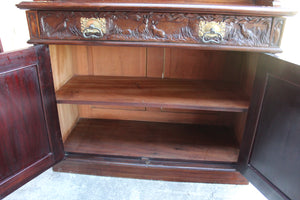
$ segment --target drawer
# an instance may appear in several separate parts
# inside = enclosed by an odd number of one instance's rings
[[[186,13],[135,12],[98,12],[46,11],[28,11],[27,14],[31,36],[31,41],[43,40],[43,43],[47,42],[52,43],[71,43],[75,41],[79,42],[108,42],[128,45],[133,44],[138,45],[142,44],[152,46],[165,44],[178,46],[183,45],[194,47],[230,48],[240,50],[247,50],[252,49],[266,51],[266,49],[278,49],[282,32],[284,22],[284,18],[278,17],[240,16],[192,14]]]

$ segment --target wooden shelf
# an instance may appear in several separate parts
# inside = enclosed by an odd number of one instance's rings
[[[189,80],[167,79],[151,78],[119,77],[87,76],[75,76],[57,91],[56,95],[58,103],[79,104],[93,104],[112,105],[135,106],[158,107],[203,110],[218,111],[241,112],[247,111],[249,105],[249,101],[241,92],[238,84],[216,81],[205,81]]]
[[[92,119],[80,119],[68,138],[65,143],[65,152],[118,156],[123,156],[170,159],[182,160],[199,161],[237,162],[239,151],[234,135],[230,129],[225,127],[184,124],[178,124],[149,122],[127,121],[114,120]]]

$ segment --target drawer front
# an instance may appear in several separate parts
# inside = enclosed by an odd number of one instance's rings
[[[264,48],[273,47],[278,47],[284,22],[284,18],[262,17],[235,16],[176,13],[130,12],[72,12],[68,11],[64,12],[50,11],[29,11],[27,14],[29,21],[29,26],[32,39],[57,40],[101,41],[136,42],[148,42],[198,44],[213,46],[264,47]],[[39,27],[34,25],[39,23]],[[31,28],[30,24],[33,24]]]

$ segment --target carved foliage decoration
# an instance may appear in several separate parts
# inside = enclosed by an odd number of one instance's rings
[[[45,39],[60,39],[83,40],[92,40],[84,38],[81,30],[80,17],[93,18],[106,18],[106,34],[101,38],[96,40],[125,41],[142,41],[165,42],[188,43],[203,43],[199,30],[199,25],[200,21],[210,22],[214,21],[218,23],[225,23],[225,33],[222,41],[219,45],[249,46],[268,47],[270,42],[272,17],[257,17],[214,15],[186,14],[180,13],[156,13],[150,12],[146,13],[130,12],[66,12],[44,11],[40,11],[40,24],[41,36]],[[281,32],[281,26],[277,30]]]

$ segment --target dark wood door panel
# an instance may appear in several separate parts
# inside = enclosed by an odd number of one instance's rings
[[[299,199],[300,195],[299,187],[300,173],[300,150],[299,146],[300,142],[300,86],[295,85],[284,80],[279,79],[276,77],[268,76],[267,86],[261,112],[262,113],[260,117],[253,149],[249,165],[252,168],[261,174],[288,197],[291,199]]]
[[[63,157],[63,151],[61,139],[59,137],[59,128],[54,96],[53,83],[48,79],[52,80],[49,58],[46,47],[40,46],[20,51],[0,55],[0,131],[0,199],[52,165]]]
[[[47,155],[50,150],[50,147],[47,136],[47,130],[45,122],[37,73],[36,65],[34,66],[30,66],[5,73],[0,74],[1,95],[0,98],[2,106],[0,108],[0,123],[2,134],[0,135],[1,139],[1,147],[0,159],[1,163],[5,163],[0,169],[0,181],[2,181],[15,173]]]
[[[262,55],[259,62],[258,70],[254,88],[254,96],[252,97],[246,129],[239,160],[242,164],[240,169],[245,176],[249,180],[270,199],[300,199],[300,194],[299,190],[300,186],[300,150],[299,146],[300,142],[300,66],[295,65],[267,55]]]

